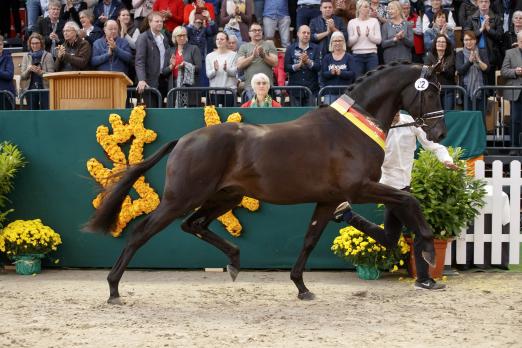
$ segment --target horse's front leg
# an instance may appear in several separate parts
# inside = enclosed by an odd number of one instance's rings
[[[317,204],[306,234],[303,247],[296,262],[291,271],[291,278],[298,289],[298,298],[304,300],[311,300],[315,297],[313,293],[308,290],[303,281],[303,273],[308,257],[313,250],[321,236],[326,226],[331,218],[337,204]]]
[[[384,203],[387,207],[392,208],[395,216],[409,229],[414,232],[417,238],[422,238],[420,245],[422,245],[422,256],[430,265],[435,266],[435,255],[433,243],[433,234],[422,213],[420,205],[418,201],[411,193],[396,189],[387,185],[374,182],[369,182],[360,190],[354,203]]]

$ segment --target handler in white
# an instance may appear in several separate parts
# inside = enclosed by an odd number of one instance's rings
[[[410,191],[411,176],[417,139],[423,148],[434,153],[439,160],[449,169],[457,169],[446,148],[442,145],[428,140],[426,134],[422,128],[413,126],[399,126],[412,123],[414,119],[409,115],[404,113],[397,113],[392,123],[392,127],[388,133],[386,140],[385,155],[380,183],[405,191]],[[396,246],[403,226],[392,210],[386,208],[384,222],[386,230],[352,212],[349,202],[344,202],[338,206],[334,214],[335,220],[339,221],[343,220],[364,232],[371,230],[375,234],[382,236],[388,246]],[[417,279],[414,285],[416,289],[439,290],[444,289],[445,285],[436,283],[429,275],[429,266],[421,254],[421,246],[416,244],[421,238],[415,238],[414,246],[417,275]]]

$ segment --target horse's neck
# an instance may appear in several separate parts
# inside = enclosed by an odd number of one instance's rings
[[[403,90],[409,83],[415,83],[410,81],[410,77],[395,73],[391,73],[387,76],[384,76],[385,71],[377,73],[373,76],[368,77],[359,83],[349,94],[356,102],[359,105],[374,118],[385,133],[389,130],[394,116],[401,106],[401,94]]]

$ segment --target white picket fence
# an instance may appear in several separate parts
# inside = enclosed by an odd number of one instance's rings
[[[483,161],[477,161],[475,168],[475,177],[486,181],[489,186],[485,205],[480,214],[474,221],[474,234],[466,234],[467,228],[463,229],[459,238],[448,244],[446,255],[445,264],[450,266],[452,258],[452,244],[456,243],[456,264],[466,264],[466,242],[473,242],[474,246],[473,264],[484,264],[484,243],[491,242],[491,265],[501,264],[502,242],[509,242],[509,264],[519,264],[520,258],[520,245],[522,241],[520,227],[520,188],[522,184],[521,175],[521,164],[518,160],[510,162],[510,177],[503,177],[502,161],[493,161],[493,174],[491,178],[485,178],[485,165]],[[486,234],[485,214],[492,214],[491,234]],[[509,221],[509,234],[502,234],[502,226]],[[509,199],[503,191],[503,186],[509,186]]]

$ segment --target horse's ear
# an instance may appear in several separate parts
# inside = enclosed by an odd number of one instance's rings
[[[443,58],[439,60],[438,61],[436,64],[429,66],[426,76],[427,78],[431,77],[434,73],[440,72],[442,68],[444,61],[443,63],[444,58]]]

